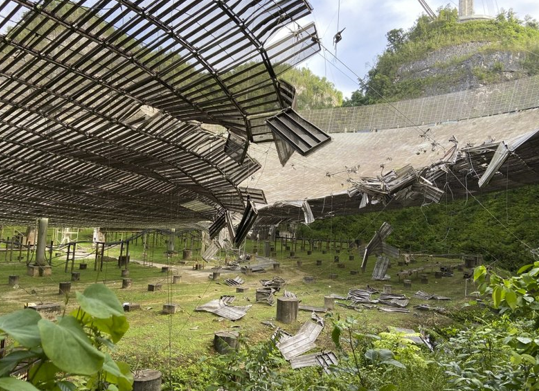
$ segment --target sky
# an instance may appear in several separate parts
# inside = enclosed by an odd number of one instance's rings
[[[310,69],[320,77],[325,77],[335,85],[337,89],[343,92],[345,97],[349,97],[351,93],[359,88],[357,77],[363,78],[376,61],[376,57],[384,51],[387,42],[385,36],[388,31],[396,28],[409,29],[415,21],[424,11],[418,0],[340,0],[340,12],[338,12],[339,0],[308,0],[314,9],[312,15],[301,22],[314,21],[323,45],[326,49],[299,65]],[[495,16],[502,9],[512,8],[522,20],[527,14],[539,20],[539,0],[474,0],[474,7],[475,13]],[[433,11],[448,4],[457,8],[458,0],[425,0]],[[337,46],[336,54],[333,42],[333,35],[344,28],[342,39]]]

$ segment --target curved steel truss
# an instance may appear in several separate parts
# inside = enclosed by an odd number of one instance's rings
[[[202,0],[164,1],[94,0],[62,1],[0,0],[0,222],[28,222],[39,216],[50,216],[52,222],[90,226],[172,225],[178,222],[211,219],[220,208],[241,212],[246,204],[238,185],[260,168],[259,164],[244,153],[248,143],[274,140],[273,133],[266,125],[266,119],[283,114],[293,103],[294,89],[277,79],[279,74],[320,49],[314,25],[294,29],[280,40],[268,41],[279,29],[311,12],[309,4],[302,0]],[[223,125],[235,137],[226,144],[222,136],[202,129],[200,123]]]

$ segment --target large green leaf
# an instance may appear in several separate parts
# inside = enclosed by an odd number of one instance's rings
[[[32,348],[37,346],[41,343],[39,332],[37,325],[41,317],[37,311],[29,309],[23,309],[1,316],[0,317],[0,329],[24,347]]]
[[[9,377],[0,378],[0,389],[7,391],[39,391],[39,389],[34,386],[30,383],[15,378]]]
[[[492,295],[494,308],[499,308],[502,298],[503,300],[504,293],[503,288],[500,286],[495,286],[493,290]]]
[[[15,369],[19,362],[37,357],[34,352],[26,350],[18,350],[11,353],[4,357],[0,361],[0,377],[7,376]]]
[[[45,353],[54,364],[63,371],[74,374],[86,375],[90,375],[95,373],[101,369],[104,361],[104,354],[95,348],[75,318],[71,316],[62,317],[56,324],[43,318],[38,324],[41,335],[43,348]]]
[[[517,306],[517,297],[516,293],[512,290],[510,289],[506,289],[505,292],[505,300],[506,302],[512,310],[515,310]]]
[[[111,336],[112,342],[116,343],[122,338],[129,328],[129,324],[125,316],[113,316],[106,319],[95,319],[93,324],[98,330]]]
[[[53,391],[77,391],[77,389],[76,385],[71,382],[67,381],[61,381],[57,383],[56,382],[55,389],[54,387]]]
[[[339,327],[334,327],[331,336],[333,342],[337,348],[341,348],[340,340],[341,330]]]
[[[104,361],[103,370],[105,371],[106,381],[113,384],[117,385],[120,391],[132,391],[133,377],[128,364],[121,362],[115,362],[109,354],[106,354],[105,363]]]
[[[365,352],[365,357],[375,363],[386,364],[401,368],[406,368],[405,365],[398,361],[393,358],[393,352],[388,349],[370,349]]]
[[[77,300],[83,310],[94,317],[104,319],[113,316],[124,316],[124,312],[123,307],[113,292],[103,284],[94,284],[85,289],[85,290],[82,294],[77,291]]]
[[[56,374],[61,371],[51,362],[47,360],[38,365],[34,365],[30,370],[28,376],[31,382],[35,385],[40,386],[40,388],[50,389],[54,384],[56,380]]]
[[[366,351],[365,356],[368,359],[372,361],[382,361],[390,359],[393,359],[393,354],[391,350],[387,349],[370,349]]]
[[[517,274],[521,274],[532,268],[534,265],[532,264],[528,264],[523,266],[517,271]]]

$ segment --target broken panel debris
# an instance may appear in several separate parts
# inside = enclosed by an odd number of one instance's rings
[[[238,320],[245,316],[247,312],[251,307],[251,305],[245,306],[234,306],[230,305],[234,300],[234,296],[228,296],[220,299],[213,300],[203,305],[196,307],[194,311],[204,311],[209,312],[224,318],[234,321]]]

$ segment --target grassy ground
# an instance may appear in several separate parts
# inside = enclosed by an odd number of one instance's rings
[[[72,291],[67,297],[67,312],[75,306],[75,291],[81,291],[94,282],[104,283],[116,292],[121,302],[137,303],[141,305],[142,310],[126,313],[131,327],[118,346],[117,354],[132,362],[143,361],[147,364],[148,358],[181,360],[212,353],[211,345],[215,331],[230,329],[240,331],[243,337],[250,343],[266,340],[274,331],[260,322],[269,320],[293,334],[312,316],[309,312],[300,311],[297,322],[287,325],[275,321],[276,307],[255,303],[255,290],[261,286],[259,280],[280,276],[287,281],[285,289],[294,293],[300,298],[303,304],[322,307],[324,303],[324,296],[333,293],[346,296],[350,288],[364,288],[368,285],[381,290],[385,284],[391,284],[395,293],[404,293],[410,297],[418,290],[451,297],[452,301],[428,304],[456,309],[465,303],[465,282],[461,272],[456,271],[454,277],[434,278],[434,268],[429,271],[429,285],[420,284],[418,276],[412,276],[412,288],[404,288],[395,275],[398,270],[416,268],[438,262],[449,265],[460,261],[418,257],[417,262],[407,266],[393,266],[388,272],[392,277],[390,282],[372,281],[370,277],[376,259],[370,259],[366,273],[351,275],[350,270],[360,270],[361,259],[356,250],[342,249],[338,255],[333,248],[325,254],[316,249],[310,256],[306,251],[298,251],[294,257],[290,257],[290,252],[278,246],[276,259],[280,264],[280,269],[249,275],[238,273],[223,273],[218,281],[208,279],[212,266],[218,265],[207,264],[205,270],[196,271],[192,269],[193,260],[181,265],[181,254],[170,258],[164,254],[165,246],[163,241],[148,253],[148,262],[162,262],[171,266],[172,272],[162,273],[160,268],[131,263],[129,268],[133,286],[122,290],[122,279],[120,270],[114,261],[105,262],[103,271],[94,271],[94,255],[88,258],[88,270],[78,270],[79,259],[74,269],[81,272],[81,280],[72,283]],[[24,262],[0,262],[0,295],[3,301],[0,313],[6,313],[23,307],[25,303],[66,303],[66,296],[58,293],[58,283],[70,280],[70,271],[64,272],[65,256],[53,259],[53,272],[51,277],[31,277],[26,275],[26,266]],[[373,331],[385,330],[387,326],[410,327],[443,325],[451,323],[448,317],[432,312],[426,313],[412,310],[413,305],[427,302],[411,298],[409,314],[385,313],[374,310],[365,310],[360,314],[356,311],[337,306],[333,312],[334,316],[361,316]],[[236,295],[235,306],[253,305],[244,318],[235,323],[205,312],[195,312],[194,308],[222,295]],[[235,288],[226,286],[222,281],[240,274],[249,290],[244,293],[236,294]],[[177,303],[181,309],[175,315],[162,315],[162,308],[164,303]],[[319,346],[331,348],[330,327],[326,327],[318,342]],[[141,257],[142,251],[140,241],[138,246],[130,246],[132,260]],[[8,285],[8,275],[19,275],[19,286],[12,287]],[[162,291],[149,292],[146,287],[151,283],[162,283]],[[172,274],[182,274],[181,284],[172,284]],[[339,268],[333,259],[337,254],[345,268]],[[315,283],[304,283],[304,276],[314,276]],[[109,257],[119,254],[119,248],[108,252]],[[329,279],[330,274],[337,274],[337,279]],[[322,265],[316,266],[316,260],[322,260]],[[254,244],[250,242],[247,247],[250,251]],[[354,255],[355,260],[349,260],[349,255]]]

